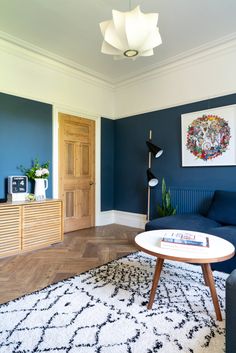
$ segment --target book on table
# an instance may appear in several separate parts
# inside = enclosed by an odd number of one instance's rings
[[[163,248],[172,249],[176,249],[193,251],[197,251],[208,250],[209,248],[209,239],[208,237],[204,235],[185,232],[174,232],[171,234],[165,234],[161,240],[161,247]]]

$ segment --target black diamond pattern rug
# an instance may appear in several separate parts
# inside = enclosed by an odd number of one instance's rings
[[[109,263],[67,280],[57,283],[39,291],[7,303],[0,306],[0,353],[37,353],[41,352],[72,353],[195,353],[223,353],[225,344],[225,322],[216,321],[215,314],[209,289],[205,286],[200,266],[171,262],[165,262],[154,304],[151,310],[146,309],[149,296],[156,259],[143,253],[139,252]],[[214,274],[220,305],[224,317],[225,285],[227,274],[218,272]]]

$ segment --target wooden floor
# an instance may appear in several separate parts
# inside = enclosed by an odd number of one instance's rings
[[[112,225],[97,227],[78,231],[66,234],[64,242],[44,249],[15,256],[0,259],[0,304],[42,288],[50,284],[75,275],[102,264],[130,253],[136,251],[137,249],[134,243],[134,238],[141,230],[120,225],[112,224]]]

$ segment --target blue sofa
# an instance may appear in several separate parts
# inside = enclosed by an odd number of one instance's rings
[[[156,219],[152,220],[145,225],[145,231],[163,229],[178,229],[198,231],[215,235],[231,242],[236,247],[236,192],[230,191],[222,191],[219,190],[215,191],[209,208],[207,212],[204,216],[200,214],[179,214]],[[224,262],[220,262],[212,265],[212,269],[229,273],[236,269],[236,255],[233,258]]]
[[[227,279],[226,284],[226,353],[231,353],[236,352],[236,336],[235,332],[236,320],[236,299],[235,301],[236,295],[236,271],[235,269]]]

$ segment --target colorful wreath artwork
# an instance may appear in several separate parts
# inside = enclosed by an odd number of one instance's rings
[[[187,132],[187,140],[186,147],[195,157],[204,161],[207,161],[222,155],[228,148],[231,136],[230,135],[230,128],[227,121],[215,115],[204,115],[195,119],[192,122],[188,127]]]

